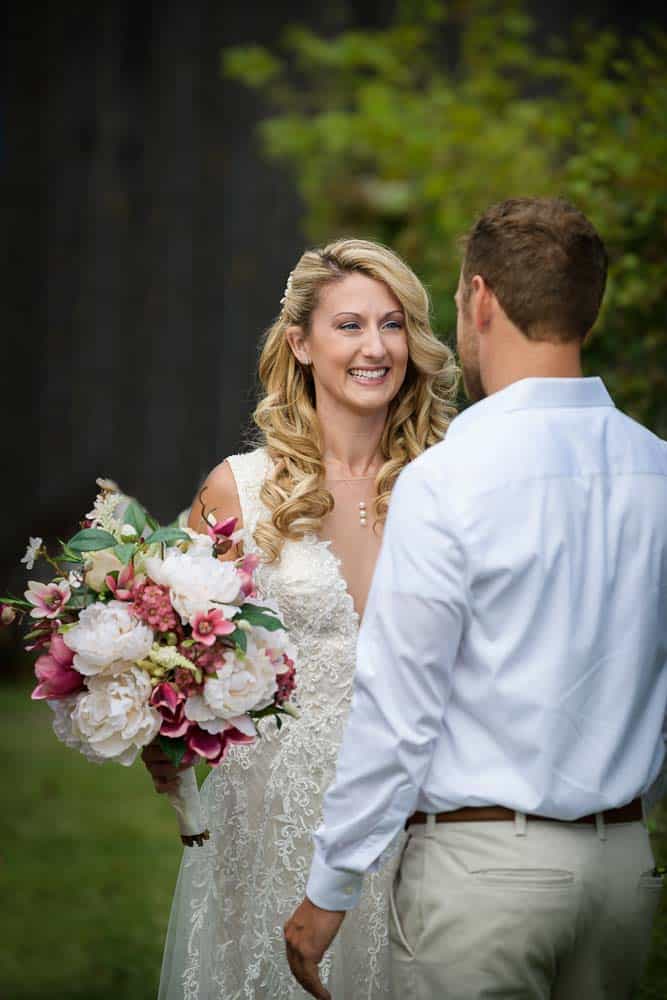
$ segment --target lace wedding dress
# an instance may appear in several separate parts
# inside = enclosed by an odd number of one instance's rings
[[[201,848],[185,849],[173,904],[162,970],[159,1000],[289,1000],[308,997],[291,976],[284,952],[283,924],[303,898],[312,854],[311,832],[320,822],[322,797],[334,775],[337,754],[350,702],[359,619],[338,562],[328,543],[311,536],[299,541],[286,541],[279,563],[259,567],[256,577],[262,594],[277,600],[283,619],[298,650],[298,702],[302,718],[288,721],[280,733],[273,722],[264,724],[263,737],[253,745],[233,747],[223,763],[209,774],[201,791],[211,839]],[[320,967],[322,976],[335,1000],[376,1000],[389,995],[389,965],[386,900],[397,857],[395,852],[380,871],[367,878],[361,904],[346,917],[339,935]],[[258,494],[271,462],[263,449],[228,459],[237,485],[249,551],[257,551],[251,536],[259,518],[267,516]]]

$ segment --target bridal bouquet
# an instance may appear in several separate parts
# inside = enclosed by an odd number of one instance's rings
[[[8,625],[18,616],[30,620],[25,649],[38,652],[34,670],[38,681],[31,698],[46,700],[54,715],[53,725],[57,738],[95,762],[110,760],[130,766],[141,749],[157,739],[165,755],[177,766],[204,760],[213,767],[221,762],[231,744],[251,743],[259,735],[258,720],[273,715],[279,727],[285,714],[297,715],[290,701],[295,688],[295,653],[274,604],[258,600],[254,578],[258,558],[250,554],[234,562],[217,559],[238,540],[235,518],[219,521],[200,499],[207,535],[176,525],[161,528],[139,503],[123,495],[113,482],[97,480],[101,491],[80,530],[52,557],[40,538],[32,538],[22,561],[30,571],[37,559],[44,559],[56,573],[48,583],[29,581],[24,599],[0,598],[0,622]],[[177,813],[183,843],[201,845],[209,833],[203,829],[197,784],[192,767],[178,771],[177,790],[167,794]]]

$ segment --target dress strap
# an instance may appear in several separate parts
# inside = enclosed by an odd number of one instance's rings
[[[243,526],[246,533],[245,548],[246,552],[255,552],[257,548],[252,537],[259,520],[267,517],[268,512],[260,497],[261,487],[272,469],[273,465],[265,448],[262,447],[247,453],[229,456],[227,459],[235,479],[243,521]]]

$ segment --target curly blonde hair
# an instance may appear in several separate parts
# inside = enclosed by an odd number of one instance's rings
[[[342,239],[321,249],[305,251],[289,277],[280,314],[262,340],[258,374],[264,394],[254,411],[254,421],[275,467],[272,474],[263,484],[260,496],[272,517],[258,524],[253,537],[269,562],[278,559],[286,539],[302,539],[306,534],[318,532],[325,516],[334,508],[334,498],[325,486],[325,467],[322,456],[320,427],[315,407],[315,393],[310,369],[298,362],[286,340],[286,329],[296,324],[308,333],[321,289],[330,282],[341,280],[354,271],[386,283],[404,309],[409,357],[405,380],[389,407],[380,445],[384,461],[376,477],[375,517],[378,522],[385,521],[391,490],[402,468],[431,445],[442,439],[456,410],[454,403],[460,374],[453,354],[432,332],[429,319],[429,298],[421,282],[396,253],[377,243],[359,239]]]

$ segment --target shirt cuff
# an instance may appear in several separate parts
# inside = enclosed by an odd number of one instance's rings
[[[363,876],[357,873],[331,868],[319,859],[316,852],[312,863],[306,890],[306,894],[309,900],[320,908],[332,911],[350,910],[358,904],[361,894],[363,883]]]

